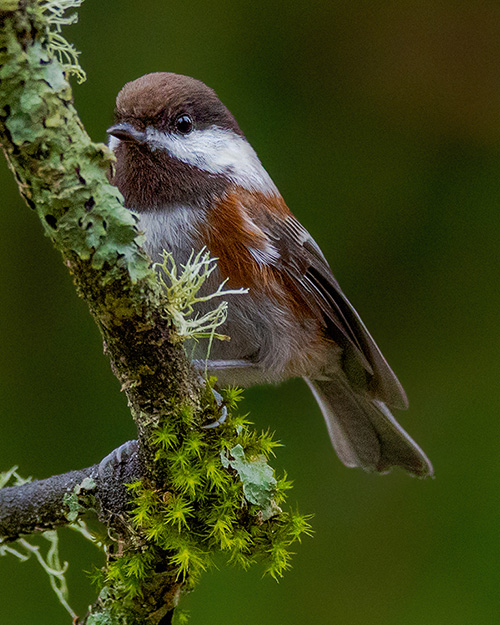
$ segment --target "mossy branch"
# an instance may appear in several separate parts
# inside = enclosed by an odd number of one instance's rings
[[[108,565],[97,575],[101,590],[98,600],[81,623],[115,625],[169,623],[180,596],[209,565],[213,551],[226,551],[229,561],[247,568],[256,556],[266,561],[266,571],[276,577],[289,567],[289,545],[310,529],[306,519],[294,512],[281,512],[289,481],[276,478],[266,461],[276,445],[269,433],[257,434],[235,411],[240,392],[229,388],[221,396],[213,391],[213,379],[202,384],[188,364],[169,304],[169,286],[159,281],[141,245],[144,236],[137,229],[137,218],[123,206],[122,197],[105,177],[114,160],[106,145],[93,143],[86,133],[73,106],[67,73],[76,70],[60,64],[54,44],[52,16],[57,15],[57,25],[64,23],[63,8],[77,6],[81,0],[0,0],[0,142],[23,198],[38,215],[45,230],[72,275],[79,295],[85,300],[101,332],[113,372],[121,383],[139,434],[132,453],[119,449],[94,468],[0,490],[0,542],[74,521],[83,510],[95,509],[113,534],[113,540],[103,540]],[[208,430],[201,425],[219,420],[222,401],[229,416],[221,426]],[[214,333],[213,319],[207,320],[207,327]]]

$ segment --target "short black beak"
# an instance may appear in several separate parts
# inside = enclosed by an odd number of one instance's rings
[[[128,123],[120,123],[114,125],[107,129],[107,133],[113,136],[122,141],[129,142],[143,143],[146,139],[146,133],[138,130]]]

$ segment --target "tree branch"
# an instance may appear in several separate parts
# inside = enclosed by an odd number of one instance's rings
[[[25,202],[38,214],[46,233],[60,252],[74,280],[78,293],[87,303],[101,331],[113,371],[121,383],[138,429],[140,474],[154,486],[164,482],[160,463],[154,463],[155,450],[149,443],[152,432],[165,414],[165,407],[173,402],[191,406],[195,414],[199,398],[199,383],[190,369],[181,344],[173,335],[169,320],[162,314],[161,293],[149,260],[141,248],[142,237],[137,229],[135,216],[124,208],[120,194],[107,180],[106,173],[114,161],[106,146],[93,143],[86,133],[73,106],[71,90],[60,64],[47,54],[48,24],[39,0],[0,0],[0,142]],[[26,508],[26,497],[10,489],[3,495],[4,522],[8,538],[23,532],[23,527],[14,528],[16,514],[24,510],[32,520],[26,524],[33,529],[59,524],[66,514],[59,497],[80,482],[84,471],[21,487],[18,492],[35,496],[33,506]],[[165,590],[157,583],[151,599],[155,610],[162,604],[168,612],[174,606],[165,604]],[[123,535],[124,544],[131,542]],[[53,512],[52,522],[47,516]]]
[[[2,543],[12,542],[24,535],[42,532],[73,523],[82,515],[93,509],[97,512],[99,520],[111,527],[118,527],[120,516],[126,509],[129,499],[126,485],[134,482],[140,478],[140,468],[138,458],[136,441],[131,441],[110,454],[100,463],[84,469],[29,482],[19,486],[5,487],[0,490],[0,535]]]
[[[113,372],[120,381],[138,430],[138,441],[121,454],[119,450],[95,467],[0,491],[0,541],[68,523],[85,510],[94,508],[118,539],[106,544],[107,563],[102,575],[100,596],[83,622],[89,625],[167,624],[183,590],[191,588],[203,570],[209,567],[213,551],[226,551],[229,561],[247,568],[257,555],[266,561],[266,572],[277,578],[290,566],[290,545],[310,529],[306,519],[295,512],[281,512],[289,482],[277,479],[267,461],[276,444],[269,433],[257,434],[244,418],[232,414],[240,395],[232,388],[223,393],[224,408],[230,411],[222,426],[208,430],[199,427],[206,421],[217,421],[220,414],[219,396],[213,394],[211,380],[202,385],[187,361],[182,344],[165,311],[165,295],[141,246],[143,236],[136,227],[137,218],[125,208],[119,191],[108,183],[106,174],[113,165],[113,157],[105,145],[91,142],[73,108],[71,91],[61,64],[50,53],[50,11],[78,5],[79,0],[0,0],[0,142],[23,198],[38,215],[45,230],[72,275],[79,295],[85,300],[101,332]]]
[[[0,0],[0,141],[23,197],[39,216],[45,231],[60,252],[74,279],[79,294],[87,303],[102,333],[114,373],[122,384],[138,427],[141,455],[145,454],[144,440],[148,431],[157,423],[166,399],[173,397],[196,404],[199,391],[197,380],[191,372],[180,342],[173,340],[169,320],[162,313],[160,290],[149,259],[140,247],[143,238],[136,226],[137,218],[124,207],[119,191],[109,183],[106,174],[114,160],[106,146],[93,143],[84,130],[73,106],[71,90],[59,63],[46,52],[47,26],[39,0]],[[143,465],[151,471],[151,462]],[[17,8],[6,12],[5,7]]]

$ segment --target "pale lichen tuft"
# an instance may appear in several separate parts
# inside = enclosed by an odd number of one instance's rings
[[[197,339],[202,338],[229,340],[226,335],[216,333],[216,329],[222,325],[227,319],[228,305],[227,301],[221,301],[217,307],[203,314],[196,313],[196,308],[201,304],[223,296],[232,295],[239,295],[248,293],[248,289],[243,288],[239,289],[224,290],[227,279],[222,282],[215,291],[207,295],[201,295],[200,290],[217,267],[216,258],[211,258],[208,250],[204,247],[196,255],[193,251],[185,265],[181,265],[179,269],[171,253],[165,251],[162,253],[163,261],[155,264],[154,268],[158,270],[158,278],[166,296],[166,309],[171,316],[178,335],[183,338]]]
[[[84,0],[45,0],[39,4],[47,23],[47,31],[46,29],[47,41],[46,48],[49,55],[55,56],[68,74],[76,76],[78,83],[83,83],[86,79],[86,74],[80,65],[78,59],[80,53],[62,34],[62,27],[66,25],[70,25],[78,22],[78,13],[73,13],[66,16],[66,11],[75,8],[79,8],[82,4]]]

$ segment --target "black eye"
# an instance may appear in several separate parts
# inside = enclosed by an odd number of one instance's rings
[[[179,133],[186,135],[186,134],[190,133],[193,127],[193,123],[191,117],[188,115],[182,115],[177,118],[175,123],[176,129]]]

